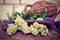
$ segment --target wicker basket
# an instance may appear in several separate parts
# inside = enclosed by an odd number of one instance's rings
[[[23,11],[26,13],[28,7],[30,7],[32,11],[33,12],[37,14],[38,14],[42,11],[45,10],[47,14],[46,16],[51,17],[55,16],[57,13],[57,6],[53,3],[45,1],[39,1],[35,2],[33,5],[27,4],[29,5],[26,5],[25,9]]]

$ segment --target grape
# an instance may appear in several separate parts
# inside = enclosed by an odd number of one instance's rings
[[[45,20],[42,18],[37,18],[37,20]]]
[[[43,20],[45,20],[49,21],[54,20],[52,18],[48,17]]]
[[[29,27],[31,33],[35,36],[39,33],[37,28],[34,28],[33,25],[30,25],[30,29]]]
[[[5,30],[6,30],[8,26],[4,23],[2,25],[2,29]]]
[[[14,20],[15,22],[15,24],[19,26],[19,30],[20,30],[25,34],[30,33],[30,32],[27,22],[26,23],[24,19],[23,19],[19,16]]]
[[[13,17],[8,20],[10,23],[14,23],[14,18]]]
[[[24,25],[22,25],[22,28],[20,30],[25,34],[31,33],[30,32],[29,27]]]
[[[13,17],[11,18],[10,19],[5,21],[2,25],[2,29],[5,30],[7,29],[9,23],[10,24],[14,23],[14,18]]]
[[[46,30],[42,30],[41,35],[47,36],[48,32],[49,34],[48,29],[44,29]]]
[[[39,28],[39,23],[35,22],[34,24],[33,22],[33,27],[38,28]]]
[[[46,36],[48,34],[48,30],[46,26],[47,25],[40,24],[36,22],[32,24],[34,25],[30,25],[30,26],[29,28],[28,24],[22,17],[18,16],[17,17],[15,20],[13,17],[9,18],[9,20],[6,20],[2,25],[3,30],[6,30],[8,35],[12,35],[15,34],[17,30],[21,30],[24,34],[31,33],[36,36],[40,31],[41,35],[42,35]],[[42,18],[38,18],[38,20],[44,20]]]
[[[31,24],[31,32],[33,35],[37,35],[37,32],[39,33],[40,31],[41,35],[47,36],[47,35],[49,32],[47,26],[43,24],[40,24],[36,22],[35,23],[34,22],[32,26]],[[36,32],[37,29],[39,31]]]
[[[15,34],[18,29],[18,26],[13,24],[8,24],[7,33],[9,35],[11,35]]]
[[[47,27],[45,26],[47,25],[44,25],[42,26],[41,27],[38,31],[42,34],[41,35],[47,36],[47,35],[49,32]]]

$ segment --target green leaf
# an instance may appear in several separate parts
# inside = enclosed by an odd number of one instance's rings
[[[34,18],[36,18],[38,16],[35,14],[31,16]]]
[[[34,15],[32,11],[30,10],[28,10],[27,13],[28,16],[30,16]]]
[[[44,11],[40,12],[40,16],[41,18],[45,18],[46,17],[46,13],[47,12]]]
[[[16,18],[18,16],[16,15],[21,16],[21,13],[20,13],[16,11],[15,10],[12,14],[12,17]]]
[[[9,12],[8,11],[6,14],[9,20],[10,16]]]
[[[27,16],[22,19],[29,20],[34,20],[34,18],[29,16]]]
[[[38,16],[35,14],[30,10],[27,11],[27,17],[26,15],[27,19],[28,20],[33,20]]]
[[[30,10],[28,10],[27,13],[28,16],[32,16],[37,15],[35,14]]]
[[[30,20],[34,20],[34,18],[33,17],[29,17]]]
[[[17,16],[17,15],[14,11],[12,14],[12,17],[16,18]]]

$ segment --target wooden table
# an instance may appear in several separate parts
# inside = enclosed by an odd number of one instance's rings
[[[30,35],[32,34],[26,35],[25,35],[20,32],[18,32],[12,36],[8,36],[5,31],[2,30],[2,25],[1,27],[2,23],[0,23],[0,40],[60,40],[60,34],[53,30],[51,30],[49,34],[47,34],[49,35],[45,37],[40,35],[39,33],[37,36],[36,36]]]

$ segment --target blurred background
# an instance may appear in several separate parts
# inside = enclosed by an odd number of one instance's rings
[[[37,1],[43,1],[41,0],[0,0],[0,19],[7,19],[6,13],[9,12],[10,14],[11,15],[13,11],[18,11],[19,12],[23,11],[23,10],[27,4],[32,4]],[[55,3],[57,6],[58,10],[60,10],[60,0],[42,0],[45,1],[49,1]],[[60,13],[57,18],[54,20],[58,20],[56,21],[60,20]]]

